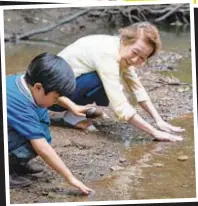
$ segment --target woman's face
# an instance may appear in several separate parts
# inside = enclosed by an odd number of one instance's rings
[[[126,45],[121,46],[120,52],[120,56],[121,60],[125,65],[129,67],[130,66],[139,66],[144,65],[144,64],[152,52],[153,51],[153,47],[151,45],[140,39],[131,45]]]

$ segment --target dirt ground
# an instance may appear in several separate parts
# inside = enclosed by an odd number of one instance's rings
[[[140,199],[177,198],[179,197],[184,198],[195,197],[194,151],[193,128],[192,101],[192,92],[178,92],[178,86],[167,85],[159,88],[152,92],[150,92],[150,96],[158,110],[164,119],[170,119],[179,117],[175,124],[183,126],[191,135],[182,134],[187,138],[182,144],[166,143],[157,143],[150,140],[146,134],[139,131],[132,126],[127,125],[125,122],[117,122],[113,117],[113,114],[110,108],[103,108],[112,118],[110,121],[95,120],[94,122],[99,131],[98,133],[90,133],[65,127],[51,126],[53,141],[52,145],[66,164],[78,178],[94,189],[96,192],[95,196],[83,197],[80,192],[66,184],[62,177],[47,167],[42,175],[38,177],[30,177],[35,181],[30,187],[23,189],[11,189],[10,193],[11,203],[57,202],[82,201],[91,201],[133,199]],[[180,163],[176,158],[181,154],[187,154],[189,159],[186,163]],[[153,123],[149,117],[138,108],[140,114],[149,122]],[[167,188],[172,188],[176,184],[174,192],[167,192]],[[154,184],[155,178],[159,178],[159,184]],[[154,168],[151,160],[158,165]],[[161,177],[156,176],[159,170],[160,170]],[[44,166],[43,161],[39,159],[37,160]],[[119,166],[120,168],[113,170],[114,166]],[[176,176],[170,176],[173,172],[177,174]],[[149,180],[153,178],[153,185]],[[143,191],[139,190],[136,189],[141,187]],[[132,180],[128,177],[132,175]]]
[[[113,115],[111,108],[103,108],[111,117],[110,121],[94,120],[94,124],[100,131],[96,133],[90,133],[65,127],[51,126],[51,130],[53,138],[52,145],[63,160],[75,175],[78,178],[94,189],[96,193],[89,196],[82,196],[80,192],[68,185],[61,176],[57,174],[43,163],[41,159],[36,160],[45,167],[45,172],[39,176],[31,176],[33,183],[30,187],[22,189],[18,188],[10,190],[10,196],[11,204],[28,203],[93,201],[146,199],[177,198],[186,198],[195,197],[195,176],[194,153],[193,116],[193,108],[192,87],[191,83],[187,83],[181,82],[177,79],[143,68],[139,73],[143,84],[147,90],[152,101],[159,112],[164,119],[186,128],[185,136],[185,140],[180,143],[162,143],[153,141],[144,133],[129,125],[124,122],[118,122]],[[31,16],[26,13],[9,11],[5,12],[5,33],[9,34],[28,31],[35,28],[39,25],[49,24],[56,17],[60,15],[60,11],[55,10],[44,12],[39,12],[39,10],[32,10]],[[61,44],[62,40],[67,35],[75,33],[75,39],[78,38],[79,31],[87,34],[86,28],[91,33],[103,32],[97,30],[97,26],[104,24],[103,20],[98,20],[98,25],[91,23],[87,24],[83,23],[86,18],[93,21],[90,17],[81,17],[72,24],[68,24],[46,35],[44,34],[37,36],[37,40],[43,38],[55,42],[55,44]],[[138,112],[145,119],[152,124],[155,125],[152,119],[135,104]],[[174,56],[172,63],[178,63],[179,59],[183,59],[191,54],[188,50],[182,57],[175,56],[171,52],[169,56]],[[152,65],[157,64],[160,71],[163,62],[155,61]],[[178,160],[179,155],[186,155],[188,159],[182,160]],[[172,64],[164,69],[170,69],[175,64]],[[65,15],[65,10],[61,9],[62,15]],[[15,23],[20,21],[20,27]],[[169,58],[163,61],[171,62]]]

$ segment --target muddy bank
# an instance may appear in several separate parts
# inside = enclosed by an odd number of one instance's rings
[[[38,177],[28,177],[35,181],[30,187],[22,189],[10,189],[11,204],[22,203],[63,202],[121,200],[150,199],[181,198],[186,198],[195,197],[195,175],[194,152],[194,144],[192,102],[192,90],[178,92],[180,86],[164,85],[148,93],[162,116],[176,125],[184,127],[187,131],[182,134],[184,141],[177,143],[172,143],[154,142],[144,133],[132,126],[127,125],[125,122],[118,122],[114,117],[112,110],[109,108],[102,108],[113,118],[109,121],[94,120],[94,123],[99,130],[96,134],[85,132],[64,127],[51,126],[51,130],[53,138],[53,146],[66,164],[78,178],[94,189],[96,193],[88,197],[80,195],[81,193],[64,182],[63,178],[48,167],[45,168],[45,173]],[[140,108],[136,107],[139,113],[149,122],[154,124],[150,117],[145,114]],[[187,159],[179,160],[181,155],[187,156]],[[37,160],[44,166],[43,160]],[[148,77],[148,74],[144,74]]]
[[[85,182],[97,192],[95,194],[87,197],[81,195],[79,191],[66,184],[62,178],[47,167],[44,174],[39,177],[34,177],[34,184],[27,188],[23,189],[11,189],[11,203],[39,203],[43,202],[94,201],[119,200],[152,199],[179,198],[186,198],[195,197],[195,178],[193,128],[193,116],[190,114],[181,117],[173,121],[175,125],[180,125],[187,129],[183,135],[185,140],[180,143],[166,143],[149,141],[145,139],[145,134],[140,132],[136,133],[137,136],[133,142],[133,137],[127,141],[131,144],[126,144],[126,139],[113,138],[112,134],[104,134],[102,130],[97,134],[88,134],[71,129],[55,127],[51,127],[52,133],[54,138],[53,145],[56,150],[68,166],[76,176]],[[121,125],[114,126],[114,132],[119,133]],[[112,127],[106,127],[106,131],[112,131]],[[127,130],[130,135],[135,133]],[[181,155],[187,156],[182,160]],[[122,137],[125,135],[122,132]]]

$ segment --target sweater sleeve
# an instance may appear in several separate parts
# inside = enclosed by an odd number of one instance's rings
[[[94,59],[94,65],[99,76],[103,84],[106,93],[110,102],[110,104],[114,111],[118,117],[120,119],[128,121],[135,113],[136,115],[136,110],[130,103],[124,93],[123,89],[123,85],[120,80],[119,69],[119,65],[115,59],[111,58],[112,57],[107,54],[100,55],[96,55]]]

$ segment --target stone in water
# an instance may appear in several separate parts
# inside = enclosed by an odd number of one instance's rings
[[[158,167],[163,167],[165,165],[162,163],[154,163],[153,166]]]
[[[112,166],[110,169],[113,171],[124,170],[124,167],[116,166]]]
[[[189,158],[188,157],[187,155],[180,155],[179,157],[178,155],[178,160],[181,161],[185,161]]]

